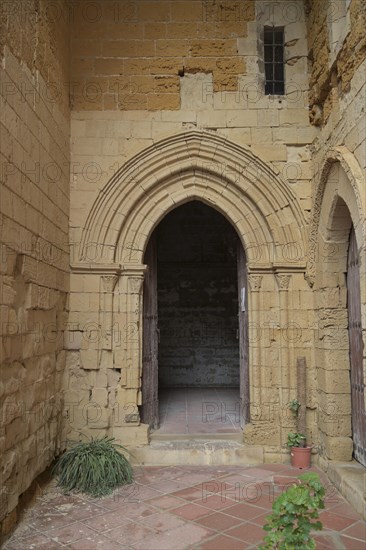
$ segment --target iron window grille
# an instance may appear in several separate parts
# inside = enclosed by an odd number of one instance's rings
[[[285,91],[284,68],[284,31],[283,27],[264,27],[264,53],[265,75],[265,95],[284,95]]]

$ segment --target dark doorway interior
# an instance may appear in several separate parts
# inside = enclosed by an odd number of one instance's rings
[[[192,201],[168,213],[154,231],[146,248],[144,260],[148,267],[144,282],[142,393],[141,420],[163,434],[229,433],[238,432],[249,419],[249,400],[246,292],[246,266],[244,250],[234,229],[225,217],[212,208],[198,201]]]
[[[194,201],[177,208],[166,216],[157,228],[157,259],[158,319],[160,338],[158,357],[159,373],[159,388],[176,387],[239,387],[238,303],[237,274],[237,244],[238,238],[235,231],[229,223],[220,213],[200,202]]]

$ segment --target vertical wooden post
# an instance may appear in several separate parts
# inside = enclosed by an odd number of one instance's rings
[[[297,424],[297,430],[299,433],[306,434],[306,357],[297,357],[297,399],[301,406],[298,411]]]

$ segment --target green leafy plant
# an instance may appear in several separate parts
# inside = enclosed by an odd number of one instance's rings
[[[294,399],[289,402],[289,407],[292,412],[297,416],[298,414],[299,409],[301,405],[297,399]]]
[[[316,545],[314,540],[310,534],[312,530],[321,530],[323,527],[321,521],[313,521],[319,519],[319,510],[324,508],[324,501],[325,489],[321,483],[318,474],[311,472],[298,477],[299,483],[290,487],[275,500],[272,507],[272,514],[266,518],[267,522],[263,527],[268,533],[264,538],[264,544],[258,547],[261,550],[311,550],[315,549]]]
[[[306,436],[303,434],[296,432],[289,432],[288,435],[287,443],[287,447],[291,448],[292,447],[306,447]]]
[[[119,450],[128,451],[125,447],[116,443],[114,437],[106,437],[92,439],[88,442],[84,442],[75,444],[61,456],[54,467],[53,472],[58,478],[58,486],[62,488],[65,492],[73,491],[86,493],[94,497],[98,497],[110,494],[116,487],[133,482],[133,476],[132,468],[128,460]]]

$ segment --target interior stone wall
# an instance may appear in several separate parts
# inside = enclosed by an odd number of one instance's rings
[[[32,0],[25,2],[1,2],[0,35],[1,128],[0,275],[1,340],[0,375],[0,522],[4,519],[2,527],[5,532],[13,520],[19,496],[29,487],[35,477],[45,469],[65,444],[65,436],[62,430],[62,380],[65,363],[63,334],[66,322],[69,281],[68,225],[69,215],[69,152],[70,118],[68,102],[69,36],[63,1],[52,2],[53,10],[49,11],[49,2]]]
[[[238,238],[236,232],[222,215],[202,203],[195,201],[186,204],[168,214],[156,229],[157,237],[157,261],[159,347],[159,385],[167,387],[186,386],[224,386],[228,387],[239,386],[239,364],[237,255]]]

